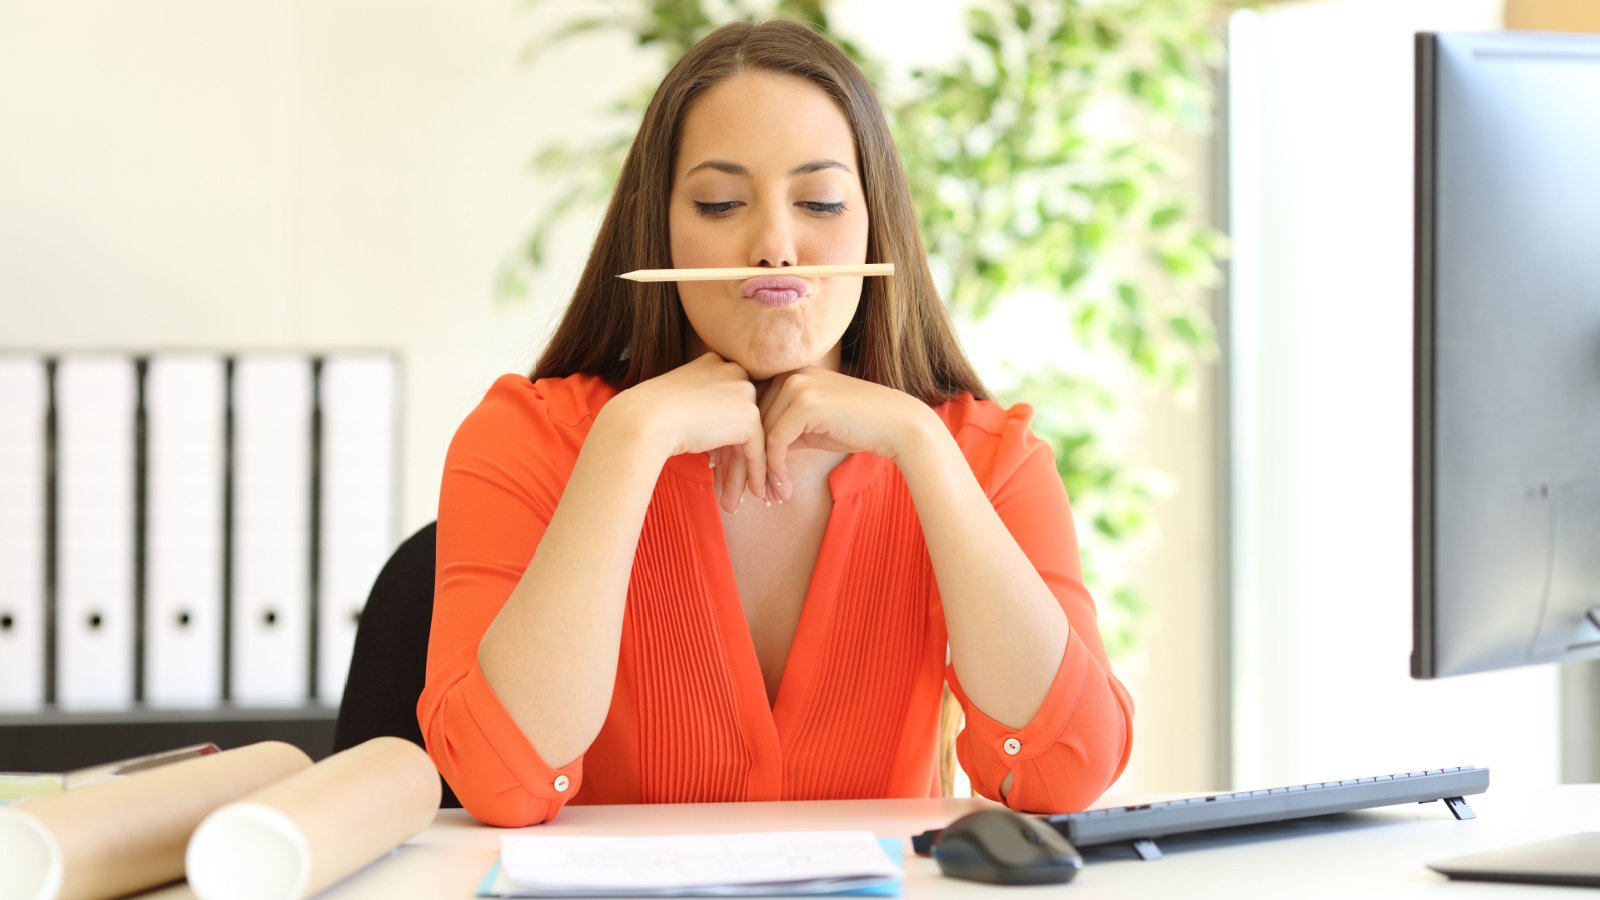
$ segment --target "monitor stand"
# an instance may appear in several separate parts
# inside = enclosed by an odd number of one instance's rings
[[[1600,832],[1589,832],[1474,854],[1454,859],[1429,864],[1429,868],[1447,875],[1452,879],[1579,886],[1600,886]]]

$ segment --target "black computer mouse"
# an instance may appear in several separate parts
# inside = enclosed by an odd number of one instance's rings
[[[1039,818],[1000,808],[992,808],[965,814],[943,829],[932,844],[931,853],[945,876],[996,884],[1043,884],[1068,882],[1083,867],[1083,859],[1076,849],[1052,827]]]

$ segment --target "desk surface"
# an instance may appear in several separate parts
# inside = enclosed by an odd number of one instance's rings
[[[1234,900],[1241,896],[1326,897],[1535,897],[1566,897],[1573,889],[1450,881],[1424,867],[1427,862],[1583,831],[1600,831],[1600,785],[1568,785],[1522,790],[1493,788],[1468,800],[1479,817],[1457,822],[1442,803],[1414,804],[1367,811],[1227,836],[1162,841],[1163,858],[1145,863],[1126,852],[1090,852],[1085,870],[1067,887],[996,887],[944,879],[933,861],[910,854],[909,836],[987,804],[981,800],[908,800],[569,807],[552,823],[529,830],[575,835],[607,835],[866,828],[883,837],[908,839],[904,897],[1035,896],[1066,889],[1075,897],[1177,896]],[[371,898],[468,898],[495,858],[502,830],[479,826],[460,810],[447,810],[417,838],[326,892],[322,897],[352,900]],[[184,886],[176,886],[145,896],[170,900],[193,896]],[[1151,798],[1107,798],[1109,805]]]

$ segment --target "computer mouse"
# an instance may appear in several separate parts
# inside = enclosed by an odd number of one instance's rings
[[[994,884],[1038,884],[1063,883],[1072,879],[1083,866],[1082,856],[1063,836],[1041,819],[1002,808],[992,808],[965,814],[943,829],[932,844],[931,853],[945,876]]]

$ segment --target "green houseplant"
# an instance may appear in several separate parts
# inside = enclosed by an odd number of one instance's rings
[[[1153,479],[1114,451],[1130,384],[1183,390],[1214,351],[1213,328],[1200,300],[1215,278],[1223,248],[1220,236],[1197,219],[1174,174],[1174,159],[1152,135],[1204,131],[1210,123],[1211,74],[1221,54],[1215,26],[1225,0],[976,0],[966,10],[966,47],[939,64],[900,71],[832,28],[828,0],[620,0],[591,4],[529,44],[528,57],[596,31],[621,31],[668,63],[722,21],[780,16],[805,21],[833,36],[878,85],[910,178],[930,259],[958,328],[977,327],[1014,303],[1046,304],[1058,322],[1044,352],[1008,360],[1005,371],[982,372],[1004,402],[1027,401],[1038,411],[1034,429],[1052,445],[1079,524],[1086,579],[1099,598],[1109,652],[1122,657],[1134,647],[1143,604],[1123,573],[1122,558],[1149,529],[1154,501]],[[655,79],[613,102],[616,133],[591,142],[552,142],[537,150],[533,167],[564,186],[501,275],[502,296],[524,296],[529,275],[541,265],[552,234],[574,210],[601,203],[611,186]]]

